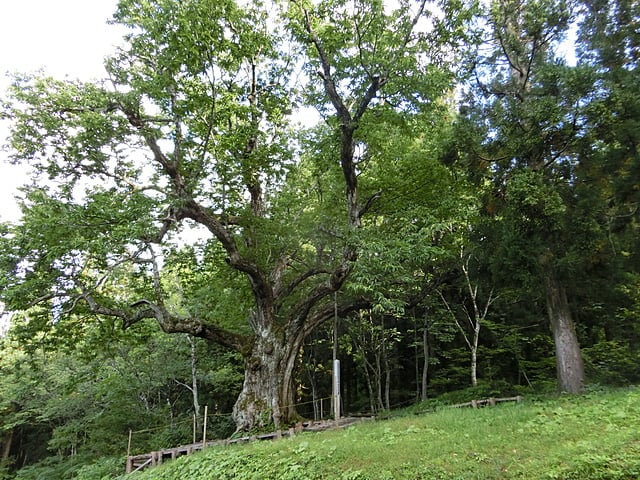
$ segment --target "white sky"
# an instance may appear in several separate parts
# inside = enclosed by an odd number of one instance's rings
[[[30,73],[42,69],[46,74],[62,79],[66,77],[75,79],[88,80],[104,77],[103,58],[115,51],[115,45],[119,44],[124,32],[120,27],[106,24],[116,10],[117,0],[0,0],[0,98],[5,96],[9,81],[6,74],[15,72]],[[0,151],[0,221],[12,221],[18,219],[19,213],[14,197],[16,187],[29,180],[21,169],[6,163],[7,153]],[[7,132],[6,125],[0,124],[0,144],[6,143]]]

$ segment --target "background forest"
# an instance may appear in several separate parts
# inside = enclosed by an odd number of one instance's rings
[[[0,336],[0,478],[97,478],[122,468],[122,455],[199,440],[206,405],[209,438],[288,425],[298,419],[329,416],[334,349],[341,362],[342,413],[377,413],[425,400],[445,402],[508,394],[579,393],[592,385],[629,385],[640,381],[640,84],[640,4],[632,0],[496,0],[479,4],[458,1],[306,0],[243,3],[230,0],[121,0],[112,22],[129,28],[126,45],[106,60],[103,82],[88,83],[18,74],[1,102],[1,116],[12,124],[5,159],[30,169],[32,182],[21,189],[22,220],[0,225],[0,296],[10,328]]]

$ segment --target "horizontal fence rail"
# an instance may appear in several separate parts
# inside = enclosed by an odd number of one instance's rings
[[[347,427],[355,423],[361,422],[367,419],[373,419],[373,417],[364,418],[362,417],[344,417],[338,420],[332,420],[300,422],[293,427],[286,430],[279,430],[274,432],[256,435],[252,435],[222,440],[214,440],[175,447],[138,455],[131,455],[127,456],[126,465],[126,473],[132,473],[143,469],[160,465],[166,461],[194,453],[208,447],[215,446],[221,446],[255,441],[260,440],[273,440],[294,435],[303,432],[315,432],[332,429]]]
[[[138,455],[128,455],[126,461],[126,473],[131,473],[159,465],[166,461],[197,452],[212,446],[221,446],[263,440],[273,440],[285,437],[289,437],[302,432],[313,432],[346,427],[359,422],[376,419],[375,415],[341,417],[337,420],[327,420],[300,422],[286,430],[279,430],[274,432],[219,440],[202,441],[195,443]],[[500,403],[509,402],[519,403],[523,400],[522,396],[500,398],[490,398],[478,400],[472,400],[468,402],[446,406],[450,408],[463,408],[467,407],[478,408],[489,406],[495,406]],[[413,412],[417,414],[422,414],[433,410]]]

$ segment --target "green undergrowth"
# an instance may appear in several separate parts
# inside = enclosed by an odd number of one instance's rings
[[[130,480],[269,479],[351,479],[526,479],[640,479],[640,389],[634,388],[610,392],[594,392],[579,396],[563,396],[543,401],[526,401],[478,409],[439,408],[435,412],[418,415],[408,415],[385,421],[370,421],[342,430],[304,434],[272,442],[255,442],[251,444],[211,448],[201,453],[179,459],[157,468],[123,477]]]

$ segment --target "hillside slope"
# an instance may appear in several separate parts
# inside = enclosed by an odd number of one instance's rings
[[[291,479],[503,479],[507,478],[540,479],[640,479],[640,389],[634,388],[612,392],[602,392],[573,397],[562,397],[541,402],[526,401],[522,403],[481,409],[441,409],[434,413],[419,415],[408,414],[391,420],[365,423],[342,430],[302,435],[273,442],[257,442],[253,444],[211,448],[199,454],[182,458],[151,470],[122,477],[130,480]]]

